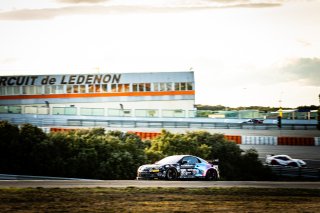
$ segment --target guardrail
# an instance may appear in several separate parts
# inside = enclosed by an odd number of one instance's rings
[[[188,128],[211,129],[241,129],[264,130],[277,130],[279,129],[276,124],[271,122],[262,124],[247,124],[243,123],[239,120],[223,120],[211,119],[189,118],[170,119],[152,118],[125,118],[121,117],[99,118],[100,117],[77,118],[74,116],[65,117],[53,116],[31,116],[25,117],[0,115],[0,120],[7,120],[14,124],[18,124],[29,123],[38,126],[62,126],[93,127],[97,127],[140,128],[140,127],[147,128]],[[281,130],[316,130],[316,124],[310,123],[289,123],[287,124],[283,123]]]
[[[303,167],[290,167],[274,165],[275,166],[269,166],[274,174],[275,174],[279,177],[285,178],[302,179],[307,179],[320,180],[320,169]]]
[[[90,179],[72,178],[59,177],[43,176],[39,176],[21,175],[4,174],[0,174],[0,180],[92,180]]]

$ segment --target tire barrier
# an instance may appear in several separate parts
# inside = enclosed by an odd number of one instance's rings
[[[315,144],[315,138],[307,137],[278,137],[278,145],[286,145],[303,146],[314,146]]]
[[[67,132],[79,130],[80,129],[74,128],[50,128],[50,132]]]
[[[153,139],[162,133],[154,132],[135,132],[131,131],[127,133],[131,133],[135,134],[141,138],[141,140],[149,140]]]
[[[240,144],[249,145],[277,145],[277,137],[271,136],[242,136],[242,143]]]
[[[241,144],[242,141],[241,136],[237,135],[224,135],[224,138],[227,140],[235,142],[237,144]]]

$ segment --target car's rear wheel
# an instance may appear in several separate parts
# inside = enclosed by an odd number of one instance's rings
[[[208,170],[206,174],[205,180],[206,179],[208,181],[212,181],[217,180],[217,172],[214,170]]]
[[[173,168],[169,168],[166,173],[166,179],[169,180],[173,180],[177,179],[178,175],[177,171],[174,169]]]

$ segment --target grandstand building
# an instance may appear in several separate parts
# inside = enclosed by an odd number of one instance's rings
[[[53,75],[0,76],[0,114],[18,114],[23,117],[25,115],[72,116],[94,116],[113,117],[117,116],[126,117],[193,117],[194,113],[195,95],[194,72],[157,72],[155,73],[113,73]]]

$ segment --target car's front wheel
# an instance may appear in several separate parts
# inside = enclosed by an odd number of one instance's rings
[[[178,175],[177,171],[174,169],[173,168],[169,168],[166,173],[166,179],[169,180],[173,180],[177,179]]]

